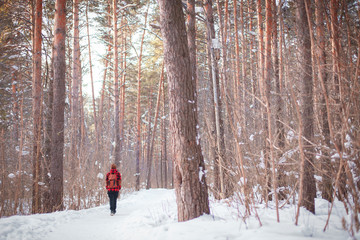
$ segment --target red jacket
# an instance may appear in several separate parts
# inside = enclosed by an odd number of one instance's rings
[[[107,173],[106,178],[106,189],[109,191],[116,191],[118,192],[121,188],[121,174],[116,170],[118,169],[111,169],[110,172]],[[114,174],[115,172],[117,176],[117,181],[119,181],[119,185],[115,188],[109,188],[108,183],[109,185],[109,176],[110,174]]]

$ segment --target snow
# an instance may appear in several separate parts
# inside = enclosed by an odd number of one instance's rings
[[[15,174],[11,173],[7,176],[10,178],[11,178],[11,179],[16,177]]]
[[[22,156],[30,155],[29,154],[31,153],[29,151],[23,150],[22,149],[22,154],[21,152]],[[17,145],[15,149],[17,149],[15,150],[19,152],[20,151],[20,147],[18,146]]]
[[[212,47],[215,49],[220,49],[221,48],[221,44],[219,40],[217,38],[213,38],[215,39],[212,39]]]
[[[200,165],[199,174],[199,181],[202,182],[203,177],[205,174],[205,173],[202,167]]]
[[[97,178],[100,179],[104,179],[104,175],[102,173],[98,173]]]
[[[254,141],[254,134],[251,134],[251,136],[249,138],[250,141]]]
[[[294,131],[290,130],[287,134],[287,140],[291,142],[295,137],[295,135]]]
[[[288,240],[322,239],[331,240],[351,239],[346,231],[342,230],[341,223],[341,218],[345,213],[341,203],[337,202],[334,207],[329,229],[325,232],[322,231],[326,222],[328,210],[328,202],[316,198],[316,216],[302,209],[300,214],[299,225],[295,227],[295,205],[288,205],[280,211],[280,223],[276,223],[276,214],[272,204],[267,209],[262,205],[257,205],[257,211],[263,226],[261,228],[254,214],[244,221],[242,216],[245,212],[243,206],[232,201],[223,200],[223,201],[210,200],[211,214],[202,216],[187,222],[177,222],[177,210],[174,190],[156,189],[149,189],[129,194],[118,199],[116,216],[110,216],[109,206],[105,205],[91,209],[76,211],[66,211],[47,214],[39,214],[27,216],[14,216],[0,219],[0,240],[14,239],[37,240],[47,239],[51,240],[76,239],[96,240],[103,239],[162,240],[231,239],[261,240],[265,239]],[[355,237],[360,238],[359,232]]]
[[[199,13],[203,12],[203,8],[201,7],[195,7],[195,13]]]

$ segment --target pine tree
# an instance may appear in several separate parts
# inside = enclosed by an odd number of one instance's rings
[[[159,0],[160,12],[161,31],[164,39],[164,55],[167,72],[169,87],[170,121],[170,129],[172,140],[173,157],[175,168],[174,178],[176,195],[178,208],[178,221],[186,221],[195,218],[205,213],[209,213],[209,206],[207,188],[205,174],[205,167],[200,145],[197,138],[197,113],[195,89],[194,81],[192,80],[191,67],[184,17],[181,0]]]
[[[50,199],[53,211],[59,210],[63,210],[63,194],[64,190],[63,185],[63,163],[64,141],[64,118],[65,96],[65,74],[66,70],[65,55],[66,20],[66,0],[57,0],[55,5],[56,13],[55,11],[54,44],[54,62],[53,105],[52,130],[51,164],[51,169],[50,167],[51,174]]]

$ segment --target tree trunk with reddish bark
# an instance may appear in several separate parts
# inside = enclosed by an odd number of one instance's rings
[[[200,144],[197,138],[197,111],[195,90],[195,86],[192,80],[191,67],[184,16],[181,0],[159,0],[161,29],[164,42],[164,49],[165,65],[167,70],[169,87],[170,123],[170,130],[172,138],[172,145],[175,173],[174,178],[176,196],[178,208],[178,221],[186,221],[195,218],[205,213],[209,214],[209,205],[207,188],[205,174],[205,166]]]
[[[117,0],[113,0],[113,40],[114,62],[114,96],[115,94],[114,103],[115,109],[114,116],[115,122],[114,120],[115,134],[115,149],[114,156],[116,166],[120,166],[121,157],[120,154],[120,127],[119,123],[120,101],[119,80],[118,61],[118,33],[117,20],[118,22],[117,14],[118,16],[117,9]]]
[[[313,105],[313,89],[312,68],[311,45],[309,27],[305,6],[305,0],[297,0],[296,3],[297,6],[296,11],[296,18],[298,33],[299,64],[301,68],[299,75],[299,81],[301,82],[302,108],[301,116],[302,128],[302,136],[304,156],[305,159],[303,163],[304,165],[302,174],[304,174],[302,186],[303,186],[303,193],[301,205],[311,212],[315,214],[315,206],[316,188],[314,174],[314,157],[313,153],[314,151],[311,143],[314,137],[314,127],[313,118],[314,114]]]
[[[54,211],[63,209],[63,163],[64,141],[64,120],[65,94],[65,74],[66,70],[65,53],[66,23],[66,0],[57,0],[55,4],[55,9],[54,46],[54,81],[53,85],[54,89],[53,96],[53,106],[52,129],[51,165],[51,183],[50,187],[51,195],[50,193],[52,209]]]
[[[41,69],[42,60],[41,62],[42,54],[42,37],[41,33],[42,27],[42,0],[36,0],[35,12],[35,16],[33,46],[33,88],[32,92],[33,96],[33,159],[33,185],[32,208],[32,213],[39,213],[41,209],[41,205],[40,184],[39,186],[40,178],[40,166],[41,158],[40,160],[41,146],[41,120],[42,116],[41,112],[42,98],[42,86]]]
[[[328,83],[328,75],[326,71],[326,53],[325,48],[326,42],[324,33],[325,29],[324,24],[324,16],[325,12],[323,0],[316,0],[315,2],[316,6],[315,10],[316,20],[317,45],[315,59],[317,60],[318,74],[321,75],[321,79],[323,80],[326,91],[324,94],[328,95],[328,91],[327,87]],[[324,148],[323,153],[323,157],[321,161],[322,178],[322,182],[321,186],[322,190],[322,198],[328,200],[330,203],[332,200],[333,185],[331,179],[332,169],[331,171],[332,166],[331,165],[330,154],[328,150]],[[327,110],[326,105],[325,96],[321,96],[322,127],[322,132],[324,139],[324,143],[327,149],[330,145],[330,133],[328,120],[327,115]]]

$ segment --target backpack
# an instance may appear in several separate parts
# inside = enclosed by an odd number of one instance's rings
[[[109,185],[108,183],[109,188],[114,188],[118,187],[117,174],[115,173],[110,173],[109,178]]]

